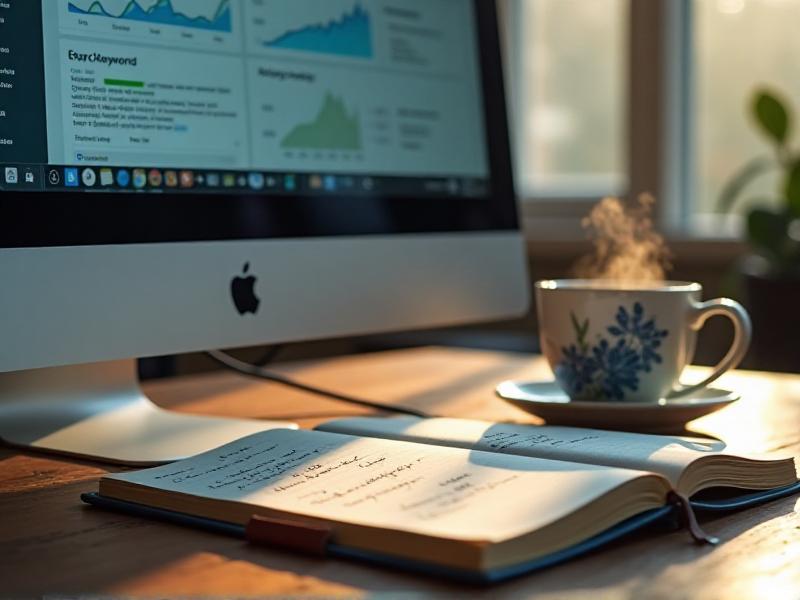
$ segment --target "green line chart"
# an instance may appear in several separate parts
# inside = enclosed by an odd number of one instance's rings
[[[362,150],[363,145],[360,119],[357,112],[350,112],[342,99],[329,92],[325,96],[321,109],[317,115],[312,121],[300,124],[293,128],[281,141],[281,147],[286,150],[332,150],[358,152]]]

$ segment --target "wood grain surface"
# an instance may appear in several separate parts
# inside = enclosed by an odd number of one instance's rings
[[[551,569],[490,588],[475,588],[346,561],[310,558],[249,546],[240,540],[84,507],[78,495],[96,489],[98,478],[114,468],[0,446],[0,596],[37,597],[47,594],[82,594],[127,597],[214,597],[299,596],[358,598],[398,594],[504,598],[751,598],[800,599],[800,497],[784,499],[750,510],[703,520],[706,530],[724,541],[716,548],[694,546],[683,532],[653,530],[635,535],[598,552]],[[495,384],[507,378],[547,379],[549,371],[542,358],[516,354],[434,348],[425,348],[284,365],[279,370],[303,381],[353,395],[420,408],[439,415],[533,422],[537,420],[501,401],[492,394]],[[334,417],[370,413],[361,409],[227,373],[174,379],[145,386],[153,401],[175,410],[203,414],[292,419],[307,428]],[[720,412],[691,423],[690,430],[715,436],[744,451],[800,453],[800,376],[737,372],[726,375],[717,385],[742,392],[744,399]]]

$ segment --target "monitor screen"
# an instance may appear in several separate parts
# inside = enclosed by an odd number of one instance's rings
[[[504,152],[504,112],[498,113],[497,72],[496,57],[481,50],[493,33],[477,0],[5,0],[0,6],[0,187],[5,193],[0,208],[16,222],[1,229],[3,246],[125,243],[511,228],[513,210],[487,206],[499,194],[509,197],[510,183]]]

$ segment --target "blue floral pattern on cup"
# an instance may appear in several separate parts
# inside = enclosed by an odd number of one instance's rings
[[[573,400],[608,400],[623,401],[627,391],[638,392],[641,373],[649,373],[654,365],[663,362],[658,350],[664,340],[669,334],[668,330],[658,329],[655,318],[646,319],[644,307],[637,301],[630,311],[620,305],[615,316],[615,323],[606,327],[607,337],[598,336],[597,343],[590,346],[587,340],[590,324],[588,318],[582,321],[571,312],[572,325],[576,335],[576,343],[562,349],[563,359],[556,369],[556,375]]]

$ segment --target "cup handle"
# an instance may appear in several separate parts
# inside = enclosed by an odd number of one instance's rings
[[[710,317],[719,315],[728,317],[734,323],[734,340],[727,354],[715,368],[711,375],[701,382],[693,385],[681,385],[668,394],[667,398],[677,398],[693,393],[706,387],[729,370],[736,368],[744,357],[750,344],[752,333],[752,325],[749,315],[742,305],[730,299],[724,298],[701,303],[695,303],[691,310],[690,317],[690,327],[696,331],[700,330]]]

